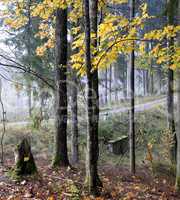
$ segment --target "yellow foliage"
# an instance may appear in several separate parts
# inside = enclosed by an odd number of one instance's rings
[[[46,50],[46,47],[45,46],[41,46],[36,49],[36,54],[41,57],[43,56]]]
[[[157,64],[162,64],[171,60],[170,68],[175,69],[180,66],[180,50],[175,44],[172,51],[160,44],[166,39],[175,38],[180,29],[180,26],[166,26],[162,29],[149,31],[149,32],[140,37],[139,32],[144,29],[144,23],[149,19],[153,17],[148,14],[147,4],[141,4],[139,14],[131,21],[127,18],[123,16],[117,15],[109,11],[106,6],[108,4],[116,4],[127,3],[127,0],[104,0],[103,2],[99,0],[99,6],[102,10],[103,14],[103,20],[98,26],[98,48],[96,49],[91,46],[92,54],[92,65],[94,69],[103,69],[107,67],[112,63],[116,61],[120,53],[127,54],[134,50],[142,56],[145,52],[146,41],[156,41],[156,44],[150,52],[150,55],[157,58]],[[55,33],[54,29],[55,21],[54,12],[59,8],[65,9],[69,5],[71,8],[68,18],[73,25],[71,32],[73,39],[72,47],[75,53],[71,57],[71,62],[73,67],[78,70],[81,75],[85,75],[85,63],[84,54],[85,50],[84,39],[84,30],[79,23],[80,19],[83,17],[82,0],[42,0],[41,2],[35,1],[31,7],[31,16],[40,18],[42,21],[39,26],[39,32],[35,35],[44,41],[44,44],[36,49],[36,54],[39,56],[43,56],[48,49],[54,48],[55,44]],[[27,8],[27,2],[22,0],[0,0],[0,1],[6,8],[1,15],[5,16],[4,24],[11,29],[18,29],[27,24],[29,19],[24,14]],[[13,11],[8,10],[8,5],[13,5]],[[95,39],[96,35],[91,33],[92,40]]]

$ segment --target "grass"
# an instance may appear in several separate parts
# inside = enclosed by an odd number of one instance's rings
[[[166,121],[165,110],[162,106],[158,106],[157,108],[146,111],[136,113],[135,117],[136,121],[136,135],[137,139],[136,143],[136,147],[137,163],[141,164],[141,163],[145,161],[147,146],[149,142],[153,144],[153,152],[158,158],[162,156],[160,154],[164,147],[159,145],[161,138],[162,134],[166,127]],[[5,154],[13,158],[13,150],[18,142],[24,137],[28,137],[31,139],[32,151],[35,155],[43,154],[51,158],[53,154],[54,142],[54,129],[52,121],[48,123],[44,123],[40,129],[41,130],[35,130],[29,125],[7,125],[7,129],[4,142]],[[101,138],[100,145],[100,163],[108,163],[113,165],[122,164],[129,164],[129,159],[128,152],[124,155],[115,155],[109,152],[107,148],[107,141],[121,137],[123,135],[128,135],[129,125],[129,118],[127,113],[122,113],[122,114],[110,116],[105,120],[101,120],[99,126],[99,137]],[[86,126],[85,119],[81,118],[79,127],[80,141],[79,140],[80,148],[80,158],[85,162],[86,136]],[[68,147],[70,153],[70,132],[71,128],[68,124]]]
[[[107,111],[113,109],[127,107],[131,106],[130,105],[129,100],[125,99],[124,99],[120,101],[115,103],[110,103],[107,105],[102,106],[100,109],[102,111]],[[165,97],[165,95],[159,95],[157,96],[148,96],[140,97],[142,96],[136,97],[135,98],[135,104],[138,104],[136,105],[140,104],[147,103],[152,101],[161,99]]]

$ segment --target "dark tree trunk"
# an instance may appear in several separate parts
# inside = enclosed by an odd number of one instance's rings
[[[178,69],[177,72],[177,126],[176,130],[177,142],[177,156],[176,173],[176,189],[179,193],[180,191],[180,69]],[[177,16],[180,16],[180,3],[178,0],[177,3],[178,1],[177,12]],[[180,44],[180,32],[177,37],[177,40],[179,46]]]
[[[180,189],[180,69],[178,69],[177,72],[177,98],[178,96],[177,101],[177,128],[176,132],[177,140],[177,158],[176,173],[176,189],[179,193]],[[180,5],[179,8],[180,10]],[[180,41],[180,36],[179,39]]]
[[[68,166],[69,164],[67,148],[67,82],[66,84],[67,76],[67,9],[58,9],[56,12],[56,31],[55,35],[56,41],[56,71],[55,69],[56,75],[56,81],[55,79],[56,87],[56,93],[55,98],[56,96],[55,115],[56,113],[55,120],[55,152],[53,164],[54,167],[59,166]]]
[[[87,93],[88,99],[88,103],[87,107],[88,111],[88,124],[87,143],[86,176],[86,181],[88,185],[89,189],[89,192],[96,195],[98,192],[98,187],[101,183],[98,176],[98,168],[97,170],[98,158],[99,151],[98,142],[98,132],[99,110],[99,104],[98,83],[98,71],[96,70],[95,69],[92,73],[91,53],[91,28],[92,26],[92,30],[96,35],[97,33],[97,8],[98,10],[97,0],[91,0],[90,8],[90,12],[89,9],[89,0],[84,0],[85,22],[85,52],[86,64],[86,68],[88,83],[88,89]],[[93,46],[96,48],[97,44],[97,36],[96,39],[92,41]],[[91,19],[90,21],[90,17],[91,15]],[[91,20],[91,24],[90,26],[90,22]]]
[[[131,173],[135,174],[135,128],[134,115],[135,111],[134,106],[134,97],[135,87],[134,83],[135,81],[134,71],[135,63],[135,57],[134,50],[133,50],[130,55],[130,119],[129,136],[130,154],[130,169]],[[135,0],[131,0],[130,4],[131,9],[130,13],[130,18],[133,19],[135,15]]]
[[[37,170],[34,159],[32,154],[30,145],[27,139],[23,139],[21,143],[18,145],[17,146],[15,150],[15,167],[13,168],[12,175],[14,178],[19,176],[30,175],[31,175],[37,172]]]
[[[174,73],[172,69],[170,69],[170,65],[173,64],[171,61],[169,61],[168,66],[168,83],[167,100],[167,120],[168,128],[173,135],[174,139],[174,145],[172,145],[170,155],[171,155],[171,159],[172,163],[175,163],[176,161],[176,148],[177,144],[175,132],[175,128],[174,111]],[[168,0],[168,10],[167,17],[168,25],[174,25],[174,8],[175,10],[174,0]],[[171,38],[167,41],[168,48],[172,50],[172,46],[174,45],[174,40],[175,39]]]

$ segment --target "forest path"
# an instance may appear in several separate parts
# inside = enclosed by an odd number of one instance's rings
[[[147,110],[149,110],[153,108],[157,107],[161,105],[164,105],[166,102],[166,98],[162,98],[160,99],[154,100],[146,103],[142,103],[135,105],[135,112],[141,112]],[[122,113],[127,112],[131,109],[130,108],[128,105],[127,107],[115,108],[114,108],[110,110],[105,111],[101,111],[100,113],[101,117],[103,115],[110,115]]]
[[[166,102],[166,98],[163,98],[155,100],[149,102],[143,103],[142,103],[135,105],[135,112],[140,112],[151,109],[157,107],[161,105],[164,105]],[[101,116],[106,116],[116,114],[124,113],[129,111],[130,109],[130,107],[126,106],[128,107],[123,107],[117,108],[119,107],[114,108],[104,111],[100,111],[100,116],[103,117]],[[31,123],[28,121],[21,121],[19,122],[8,122],[7,125],[10,126],[25,126]],[[49,120],[52,122],[55,120],[51,119]]]

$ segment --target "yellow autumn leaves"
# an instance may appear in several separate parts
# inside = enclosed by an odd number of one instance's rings
[[[164,40],[167,40],[171,38],[175,38],[177,34],[180,30],[180,26],[166,26],[162,29],[149,31],[150,32],[140,35],[139,33],[144,31],[144,23],[153,17],[148,15],[147,8],[147,4],[142,4],[139,10],[139,14],[131,21],[126,17],[109,12],[106,6],[107,0],[100,3],[100,5],[103,15],[103,19],[98,26],[98,49],[92,49],[92,62],[94,69],[96,68],[103,69],[107,67],[112,63],[116,61],[120,53],[127,54],[134,49],[138,55],[142,56],[146,53],[146,43],[150,41],[155,42],[153,48],[148,54],[156,59],[158,64],[167,63],[170,59],[172,62],[170,68],[174,69],[179,67],[180,59],[180,50],[176,41],[172,48],[168,48],[164,46]],[[84,56],[85,49],[84,44],[84,28],[79,23],[83,16],[82,5],[82,0],[43,0],[43,1],[33,3],[30,8],[31,16],[40,18],[41,22],[39,26],[39,31],[36,37],[38,37],[45,42],[35,50],[38,56],[43,56],[48,49],[54,48],[55,44],[55,35],[54,26],[55,22],[54,11],[58,8],[67,8],[70,4],[71,10],[68,15],[68,20],[74,25],[71,29],[71,33],[73,40],[72,47],[75,53],[71,57],[71,63],[74,68],[78,70],[80,74],[84,74],[86,70],[84,64],[85,63]],[[27,15],[24,14],[27,7],[27,2],[23,0],[9,1],[11,0],[0,0],[8,9],[9,4],[14,9],[9,13],[4,10],[4,14],[5,18],[4,23],[9,28],[17,29],[25,25],[28,21]],[[127,3],[127,0],[111,0],[107,3],[111,3]],[[91,37],[95,37],[92,32]]]

